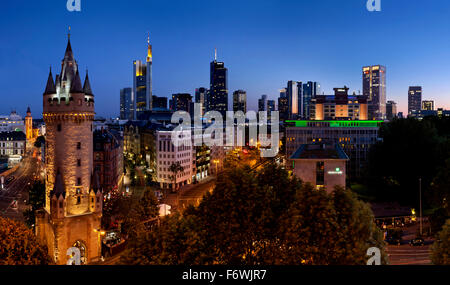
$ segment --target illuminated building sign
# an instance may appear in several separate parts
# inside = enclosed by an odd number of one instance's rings
[[[331,175],[342,175],[343,173],[343,172],[340,168],[336,168],[336,169],[332,171],[328,171],[327,173]]]

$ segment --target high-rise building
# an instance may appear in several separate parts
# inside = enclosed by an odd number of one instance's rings
[[[135,111],[132,119],[138,119],[145,111],[153,109],[152,108],[152,46],[150,43],[150,39],[148,36],[147,45],[147,57],[146,64],[139,60],[134,60],[133,81],[133,90]]]
[[[237,90],[233,92],[233,112],[242,111],[245,115],[247,111],[247,98],[246,91],[242,90]]]
[[[287,82],[286,94],[288,101],[288,107],[289,119],[296,119],[303,116],[302,112],[303,108],[303,96],[302,91],[303,87],[301,82],[293,81],[292,80]]]
[[[124,88],[120,90],[120,119],[123,120],[132,120],[133,118],[134,110],[134,106],[133,89],[131,88]]]
[[[267,103],[267,110],[270,117],[271,112],[275,111],[276,107],[275,105],[276,105],[274,100],[268,100]]]
[[[381,65],[376,65],[370,66],[363,67],[362,71],[363,83],[363,95],[368,98],[369,116],[369,120],[375,120],[384,119],[386,115],[386,67]]]
[[[33,119],[32,119],[30,107],[28,107],[25,119],[25,128],[26,132],[25,132],[27,141],[28,140],[31,140],[33,137]]]
[[[308,81],[307,83],[303,84],[303,115],[305,119],[309,119],[310,109],[311,100],[317,96],[320,95],[320,84],[321,83]]]
[[[281,89],[280,92],[280,96],[278,99],[278,104],[279,118],[281,121],[285,120],[289,118],[289,109],[288,100],[286,92],[286,89]]]
[[[398,116],[397,111],[397,106],[396,102],[392,101],[387,101],[386,108],[386,118],[387,120],[391,120],[397,117]]]
[[[81,81],[77,63],[71,50],[70,33],[60,75],[56,75],[56,84],[50,71],[46,87],[43,96],[43,117],[46,127],[45,166],[46,170],[45,185],[45,208],[36,213],[36,234],[40,242],[46,245],[50,256],[57,265],[67,264],[69,260],[68,249],[75,247],[79,249],[81,264],[86,264],[100,260],[101,252],[100,229],[101,225],[103,194],[98,182],[98,176],[93,167],[93,122],[95,113],[94,106],[94,97],[87,73],[83,86]]]
[[[171,106],[171,110],[174,111],[185,111],[189,113],[190,113],[191,109],[192,97],[189,93],[178,93],[172,95]]]
[[[167,105],[168,101],[167,97],[160,97],[153,95],[152,102],[152,109],[167,109]]]
[[[210,95],[208,99],[208,111],[217,111],[221,113],[224,119],[226,117],[226,113],[228,110],[228,91],[227,74],[228,72],[224,65],[224,62],[217,62],[217,51],[216,49],[214,61],[211,62],[210,67]]]
[[[195,103],[201,104],[201,114],[202,116],[206,113],[207,109],[207,102],[209,90],[207,88],[201,87],[195,89]]]
[[[422,102],[422,110],[430,111],[434,111],[434,101],[432,100],[425,100],[423,101]]]
[[[259,98],[258,100],[258,111],[267,111],[267,95],[262,95],[260,100]]]
[[[420,111],[422,107],[422,87],[420,86],[410,86],[408,92],[408,115],[414,115]]]

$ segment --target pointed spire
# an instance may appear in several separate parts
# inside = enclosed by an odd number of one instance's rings
[[[152,60],[152,47],[150,43],[150,36],[148,32],[148,37],[147,41],[148,49],[147,62],[151,62]]]
[[[70,93],[83,93],[83,88],[82,88],[80,76],[78,70],[74,78],[72,83],[71,84]]]
[[[68,41],[65,53],[64,59],[72,60],[74,59],[73,54],[72,47],[71,49],[70,34],[71,36],[70,31],[71,29],[69,25],[68,40]]]
[[[57,173],[54,186],[52,193],[52,195],[60,196],[58,195],[62,194],[65,195],[66,191],[65,191],[63,183],[61,174],[58,171],[58,175]]]
[[[31,111],[29,105],[27,109],[27,114],[30,113],[31,115]]]
[[[87,95],[93,95],[93,92],[92,92],[90,83],[88,75],[88,70],[86,70],[86,75],[84,84],[83,88],[83,92]]]
[[[217,61],[217,48],[215,48],[215,52],[214,61]]]
[[[48,79],[46,87],[44,94],[45,95],[50,94],[54,94],[56,93],[56,89],[51,70],[51,66]]]

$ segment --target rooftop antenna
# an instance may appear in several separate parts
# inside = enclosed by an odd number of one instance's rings
[[[71,30],[71,26],[69,26],[68,29],[68,37],[70,40],[70,37],[71,33],[70,35]]]
[[[217,61],[217,48],[215,48],[215,55],[214,60]]]

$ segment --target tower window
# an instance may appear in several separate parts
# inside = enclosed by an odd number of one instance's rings
[[[78,186],[82,184],[82,180],[81,177],[78,177],[77,180],[77,184]]]
[[[77,204],[80,204],[81,203],[81,199],[78,195],[77,200]]]
[[[77,166],[80,167],[81,165],[81,159],[78,159],[77,162]]]
[[[77,142],[77,148],[78,150],[81,149],[81,142]]]
[[[57,130],[59,133],[62,129],[62,128],[61,124],[58,124],[57,126]]]

